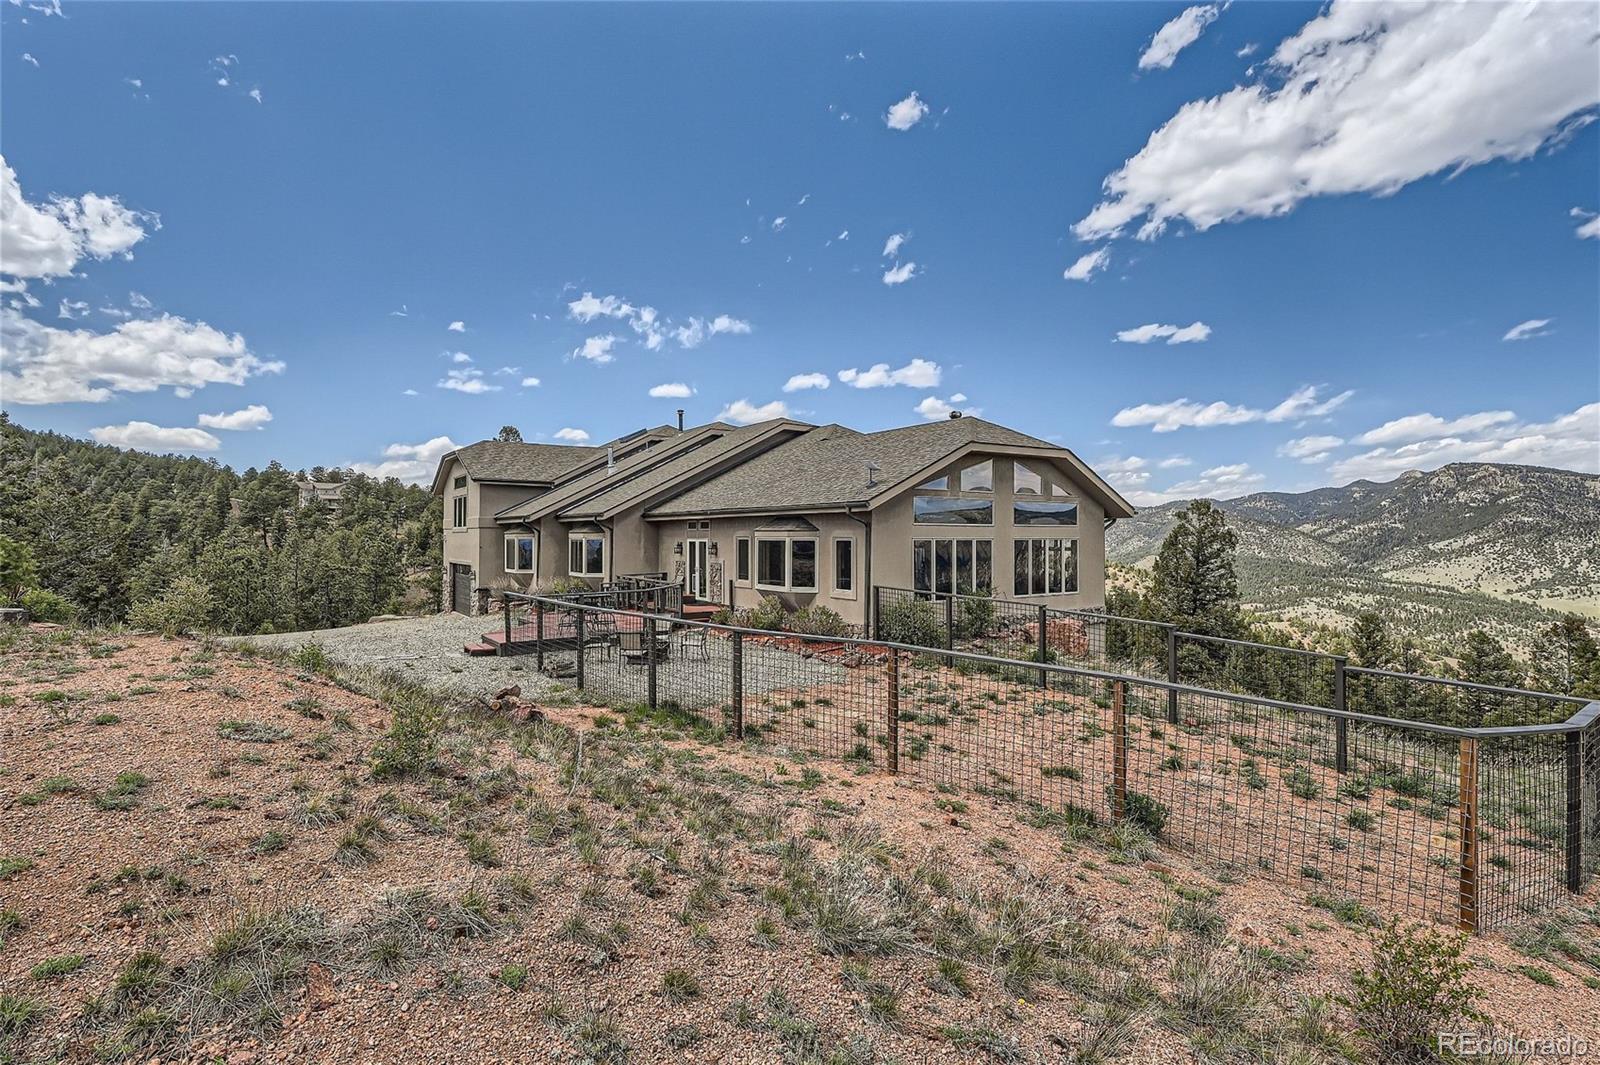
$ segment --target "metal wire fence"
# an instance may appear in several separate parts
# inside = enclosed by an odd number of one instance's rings
[[[1600,863],[1598,702],[1585,705],[1559,725],[1473,728],[1409,721],[1167,681],[1126,672],[885,640],[826,638],[751,629],[535,596],[528,603],[545,638],[531,646],[540,667],[567,676],[595,702],[671,711],[735,738],[779,746],[798,755],[919,777],[941,786],[940,801],[957,817],[968,794],[1021,804],[1036,823],[1084,827],[1133,822],[1172,845],[1240,869],[1274,874],[1348,920],[1391,914],[1439,919],[1470,929],[1500,926],[1549,906],[1587,881]]]

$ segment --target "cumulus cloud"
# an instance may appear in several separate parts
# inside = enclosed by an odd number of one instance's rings
[[[757,406],[746,399],[742,398],[729,404],[720,411],[716,419],[739,425],[746,425],[758,422],[789,417],[790,413],[785,403],[777,400]]]
[[[587,443],[590,438],[588,432],[577,428],[565,427],[554,433],[554,438],[568,443],[579,444]]]
[[[897,257],[900,249],[909,238],[907,234],[901,233],[894,233],[887,238],[882,253],[883,257]]]
[[[670,335],[683,348],[695,348],[711,336],[722,334],[749,334],[752,330],[752,323],[723,313],[708,320],[693,316],[679,326],[661,317],[654,307],[634,305],[624,298],[613,295],[598,297],[586,291],[581,297],[568,303],[569,315],[583,324],[601,317],[620,319],[627,322],[648,350],[659,350]],[[610,343],[600,353],[610,355]],[[622,338],[613,336],[612,343]]]
[[[1120,410],[1112,419],[1112,424],[1119,427],[1151,426],[1156,433],[1169,432],[1186,427],[1203,428],[1259,422],[1278,422],[1325,416],[1345,403],[1355,393],[1349,390],[1323,400],[1317,386],[1302,386],[1271,409],[1260,409],[1218,401],[1203,405],[1183,398],[1160,404],[1142,404]]]
[[[648,390],[649,396],[653,398],[688,398],[694,394],[693,388],[683,382],[673,382],[655,385]]]
[[[1391,447],[1379,447],[1341,460],[1328,467],[1330,475],[1342,482],[1363,478],[1385,480],[1412,469],[1430,470],[1454,462],[1491,462],[1548,466],[1600,474],[1600,403],[1589,403],[1546,423],[1526,423],[1498,418],[1482,420],[1478,427]],[[1487,412],[1496,416],[1505,412]]]
[[[1571,216],[1579,219],[1580,223],[1575,230],[1575,236],[1580,239],[1600,239],[1600,215],[1575,207],[1570,212]]]
[[[885,124],[891,129],[899,131],[908,131],[921,121],[929,112],[929,107],[919,96],[916,91],[912,91],[908,96],[890,106],[884,116]]]
[[[635,310],[627,301],[614,295],[596,297],[590,292],[585,291],[581,297],[568,303],[570,316],[582,323],[587,323],[600,316],[615,318],[631,317]]]
[[[1501,338],[1505,341],[1517,341],[1535,338],[1548,335],[1553,331],[1546,328],[1553,319],[1531,319],[1515,325]]]
[[[1189,7],[1161,27],[1156,33],[1138,60],[1139,70],[1162,69],[1170,68],[1180,52],[1198,39],[1209,24],[1217,18],[1220,8],[1214,4]]]
[[[59,301],[57,318],[61,319],[73,320],[87,316],[89,305],[86,301],[75,301],[64,298]]]
[[[906,365],[892,370],[888,363],[877,363],[864,372],[852,367],[838,372],[838,378],[841,382],[861,389],[900,386],[916,388],[931,388],[939,386],[942,376],[941,367],[936,363],[920,358],[912,358]]]
[[[87,193],[77,198],[57,196],[47,203],[30,203],[25,199],[16,174],[0,155],[0,273],[16,278],[49,278],[69,275],[83,257],[103,260],[118,255],[131,259],[131,248],[160,225],[158,215],[128,209],[116,198]]]
[[[199,425],[206,428],[234,431],[259,430],[274,418],[266,405],[252,404],[242,409],[229,413],[201,414],[198,419]]]
[[[355,472],[378,478],[394,477],[409,483],[424,483],[432,479],[441,458],[446,454],[460,447],[447,436],[438,436],[418,444],[391,443],[383,452],[384,461],[377,463],[356,462],[350,465]]]
[[[947,400],[934,396],[927,396],[917,404],[914,410],[925,419],[932,420],[948,419],[952,413],[959,412],[966,416],[976,416],[982,412],[974,407],[964,408],[958,405],[965,403],[967,398],[964,394],[956,393]]]
[[[471,356],[464,352],[460,351],[448,352],[443,352],[443,356],[458,365],[471,363],[473,361]]]
[[[570,353],[570,357],[584,359],[601,365],[613,362],[614,356],[610,351],[620,338],[614,334],[605,334],[587,338],[582,345]]]
[[[436,387],[468,394],[481,394],[501,390],[501,386],[485,382],[483,372],[477,369],[467,368],[448,370],[446,377],[436,382]]]
[[[197,451],[214,451],[220,448],[222,442],[212,434],[198,428],[167,428],[145,421],[131,421],[125,424],[90,428],[90,436],[99,443],[120,447],[156,452]]]
[[[0,370],[0,392],[10,404],[40,404],[67,402],[104,402],[117,392],[142,393],[168,386],[185,393],[212,384],[242,385],[252,375],[282,372],[284,363],[255,357],[240,334],[227,335],[203,322],[190,322],[172,315],[122,322],[110,333],[48,327],[8,309],[0,311],[0,349],[6,353],[6,366]]]
[[[918,267],[916,262],[908,261],[899,264],[885,271],[882,276],[883,284],[891,286],[902,284],[916,276]]]
[[[1164,337],[1166,344],[1173,345],[1194,342],[1202,342],[1208,339],[1212,329],[1204,322],[1196,321],[1190,325],[1182,327],[1174,325],[1153,323],[1118,332],[1116,339],[1121,342],[1145,344]]]
[[[534,376],[529,376],[521,378],[520,387],[525,388],[532,388],[541,386],[541,379]]]
[[[1600,84],[1595,77],[1600,19],[1593,4],[1464,3],[1420,4],[1397,0],[1336,0],[1279,45],[1255,82],[1186,104],[1131,158],[1103,181],[1104,197],[1073,229],[1080,240],[1104,239],[1143,219],[1137,235],[1150,240],[1179,218],[1201,231],[1223,222],[1282,215],[1309,197],[1363,193],[1387,195],[1418,179],[1499,159],[1523,160],[1594,117],[1586,112],[1600,100]]]
[[[789,393],[802,390],[815,389],[827,389],[830,385],[830,380],[826,373],[814,372],[795,375],[791,376],[783,386],[782,391]]]
[[[1063,277],[1068,280],[1087,281],[1095,274],[1106,269],[1110,261],[1110,246],[1103,246],[1081,256],[1063,272]]]
[[[1278,456],[1295,459],[1308,464],[1319,463],[1325,460],[1334,448],[1341,446],[1345,441],[1341,437],[1330,435],[1310,435],[1287,441],[1278,447],[1277,452]]]
[[[1449,420],[1440,418],[1430,413],[1423,413],[1392,420],[1357,437],[1356,442],[1364,445],[1389,444],[1475,433],[1515,421],[1515,412],[1505,410],[1474,413]]]
[[[464,333],[466,328],[464,321],[457,320],[451,322],[447,327],[448,331],[459,333]]]

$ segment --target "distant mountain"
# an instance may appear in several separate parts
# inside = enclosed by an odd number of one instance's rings
[[[1267,613],[1335,624],[1362,609],[1379,609],[1424,635],[1448,635],[1478,624],[1524,641],[1524,627],[1543,623],[1546,610],[1574,611],[1600,619],[1600,476],[1529,466],[1459,463],[1429,473],[1411,472],[1385,484],[1365,481],[1302,493],[1261,493],[1216,503],[1238,534],[1241,591],[1249,604]],[[1113,526],[1106,541],[1109,560],[1129,565],[1148,565],[1185,502],[1154,507]]]

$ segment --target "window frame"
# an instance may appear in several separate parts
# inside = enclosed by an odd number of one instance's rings
[[[855,576],[856,560],[855,537],[846,535],[837,535],[832,538],[830,559],[832,570],[832,578],[830,583],[831,595],[836,598],[847,599],[857,599]],[[839,557],[840,545],[847,545],[848,557],[847,564],[841,568]],[[846,577],[846,585],[841,588],[840,581],[841,574]]]
[[[814,535],[764,536],[757,534],[754,538],[754,562],[753,583],[756,590],[790,592],[815,593],[819,591],[820,537]],[[782,544],[783,583],[779,584],[767,582],[762,579],[761,547],[766,544]],[[813,557],[813,583],[807,587],[794,584],[794,544],[802,542],[811,544]]]
[[[1075,499],[1045,496],[1013,497],[1012,525],[1017,528],[1078,528],[1079,502]],[[1040,508],[1035,520],[1022,520],[1021,510],[1025,507]],[[1071,521],[1050,520],[1050,514],[1066,514],[1070,510]]]
[[[606,538],[602,533],[568,533],[568,576],[585,578],[605,576],[608,557]],[[590,542],[598,542],[600,546],[598,569],[588,570],[588,563],[590,555],[589,546]],[[573,544],[582,544],[580,558],[583,569],[573,568]]]
[[[505,573],[536,573],[538,566],[538,537],[532,533],[522,532],[513,532],[504,534],[503,569]],[[525,540],[529,542],[529,567],[520,567],[512,565],[513,553],[513,545]]]
[[[994,524],[994,499],[992,495],[984,496],[969,496],[955,493],[940,495],[914,494],[912,500],[912,525],[917,526],[939,526],[959,528],[992,528]],[[943,515],[936,512],[929,519],[925,519],[917,510],[922,500],[939,501],[952,501],[980,505],[988,511],[988,521],[965,521],[937,520]]]
[[[974,595],[994,595],[994,578],[993,537],[912,537],[912,587],[917,594],[930,596],[954,593]],[[927,544],[928,584],[926,588],[918,586],[917,562],[918,544]],[[948,545],[948,587],[941,587],[939,579],[940,563],[940,545]],[[978,575],[980,566],[981,544],[988,544],[987,560],[989,581],[986,588],[978,582]],[[963,545],[967,545],[968,584],[963,585],[960,561]]]
[[[468,510],[466,493],[453,496],[452,501],[452,529],[467,529],[467,520]]]
[[[1015,598],[1036,598],[1049,596],[1078,594],[1080,588],[1079,541],[1077,537],[1038,537],[1016,536],[1013,540],[1013,594]],[[1036,574],[1042,574],[1043,591],[1034,588]],[[1034,545],[1040,545],[1041,558],[1034,559]],[[1058,574],[1061,580],[1061,588],[1052,588]],[[1020,565],[1018,565],[1018,548],[1022,548]],[[1071,563],[1070,571],[1066,563],[1069,558]],[[1026,590],[1021,586],[1025,580]]]
[[[736,585],[743,587],[750,587],[753,582],[753,566],[754,554],[751,536],[740,536],[736,538],[735,581]]]

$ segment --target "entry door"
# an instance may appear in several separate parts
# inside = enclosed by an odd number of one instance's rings
[[[471,598],[471,570],[469,565],[452,564],[450,568],[451,572],[451,609],[456,613],[469,614]]]
[[[687,540],[686,592],[689,596],[699,599],[706,599],[708,590],[708,539]]]

